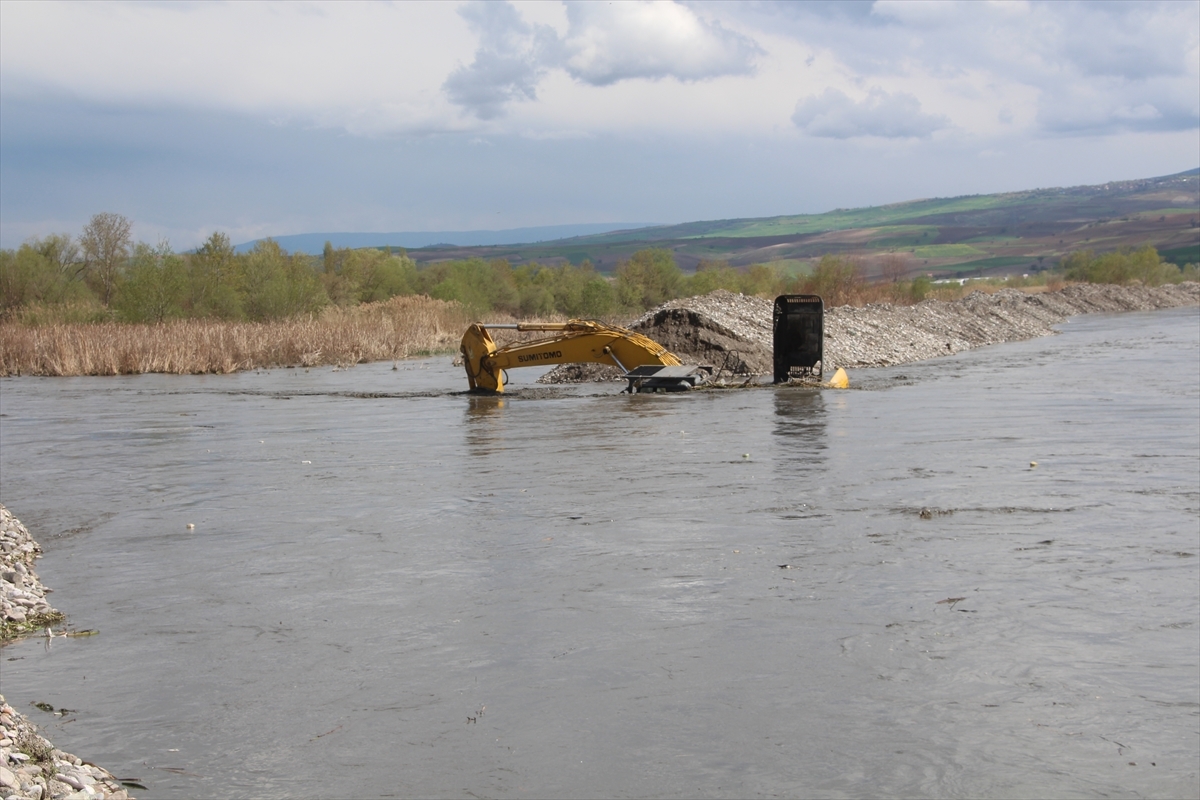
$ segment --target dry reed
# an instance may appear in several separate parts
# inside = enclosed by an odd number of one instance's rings
[[[420,296],[401,296],[382,302],[349,308],[330,308],[314,318],[264,323],[225,322],[210,320],[181,320],[148,326],[116,323],[65,324],[31,327],[13,323],[0,324],[0,376],[22,375],[63,376],[136,374],[153,372],[179,374],[229,373],[240,370],[284,366],[349,365],[366,361],[391,360],[455,349],[470,317],[460,305]]]

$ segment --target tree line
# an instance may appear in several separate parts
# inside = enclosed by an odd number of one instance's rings
[[[29,240],[15,250],[0,250],[0,313],[32,322],[120,320],[130,322],[157,322],[178,318],[266,321],[312,314],[329,305],[350,306],[384,300],[401,295],[422,295],[461,303],[474,314],[501,312],[520,317],[562,316],[592,318],[638,313],[673,298],[707,293],[719,288],[755,295],[804,289],[793,276],[762,264],[740,270],[721,262],[703,262],[693,275],[685,275],[668,249],[645,249],[632,254],[611,277],[600,274],[587,260],[580,265],[531,263],[514,266],[505,260],[470,259],[418,265],[401,250],[333,248],[328,242],[320,256],[288,252],[270,239],[258,243],[249,252],[237,253],[226,234],[214,232],[201,246],[188,253],[175,253],[167,242],[152,245],[133,241],[130,221],[119,214],[95,214],[77,238],[62,233]],[[814,275],[823,276],[826,293],[836,290],[838,282],[855,282],[856,266],[843,259],[826,259]]]
[[[736,268],[723,261],[701,262],[693,274],[684,274],[668,249],[644,249],[621,262],[611,278],[598,273],[587,260],[580,265],[531,263],[514,266],[504,260],[471,259],[418,265],[402,251],[325,247],[321,256],[287,252],[271,239],[260,242],[249,252],[237,253],[226,234],[217,232],[191,253],[175,253],[166,241],[156,245],[133,242],[130,221],[116,213],[95,214],[77,238],[62,233],[31,239],[15,250],[0,250],[0,315],[32,323],[101,321],[156,322],[179,318],[267,321],[314,314],[327,306],[353,306],[405,295],[423,295],[460,303],[476,316],[496,311],[519,317],[561,316],[599,318],[636,314],[674,298],[705,294],[717,289],[770,297],[785,293],[819,293],[829,306],[868,301],[919,302],[933,286],[926,276],[907,281],[885,264],[883,284],[868,285],[858,260],[837,256],[823,256],[807,273],[796,275],[770,264]],[[1071,254],[1060,262],[1067,279],[1119,283],[1136,280],[1151,284],[1181,280],[1185,274],[1149,248],[1097,255],[1089,251]]]

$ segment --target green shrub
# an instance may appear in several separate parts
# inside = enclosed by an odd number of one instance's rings
[[[67,234],[54,234],[41,239],[31,239],[15,251],[7,250],[0,251],[0,311],[7,311],[31,304],[53,304],[86,301],[91,295],[81,279],[82,266],[79,261],[78,249]]]
[[[114,304],[121,320],[131,322],[158,322],[183,316],[185,303],[188,297],[188,277],[182,257],[172,253],[168,244],[164,241],[156,249],[140,243],[135,246],[132,258],[118,287]]]
[[[820,295],[826,307],[833,307],[852,303],[856,298],[864,282],[860,265],[856,261],[840,256],[827,255],[822,257],[809,276],[799,281],[799,292]]]
[[[241,259],[241,286],[245,311],[250,320],[261,321],[314,313],[328,303],[328,298],[307,256],[297,253],[289,256],[276,242],[269,239],[257,244],[251,252]]]
[[[1077,251],[1065,256],[1059,264],[1067,279],[1094,283],[1127,284],[1135,281],[1155,287],[1164,283],[1176,283],[1183,280],[1183,270],[1173,264],[1163,261],[1154,247],[1148,246],[1136,250],[1127,247],[1097,256],[1092,250]]]
[[[671,252],[665,249],[648,249],[635,252],[628,260],[620,263],[616,271],[616,286],[617,298],[621,305],[633,310],[645,310],[680,296],[684,283],[684,277]]]

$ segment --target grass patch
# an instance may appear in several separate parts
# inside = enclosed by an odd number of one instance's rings
[[[46,628],[60,623],[65,620],[65,616],[59,612],[36,615],[29,618],[24,622],[18,622],[7,620],[0,624],[0,642],[6,643],[19,638],[40,633]]]
[[[959,258],[974,256],[986,256],[987,252],[966,244],[942,244],[938,245],[929,245],[917,247],[912,250],[914,257],[926,259]]]
[[[1136,212],[1141,217],[1165,216],[1182,215],[1195,215],[1200,214],[1200,208],[1194,208],[1169,207],[1167,208]]]
[[[1016,236],[996,234],[987,234],[978,236],[960,240],[960,243],[967,244],[1005,244],[1020,241],[1020,237]]]
[[[713,237],[748,238],[817,233],[834,230],[902,225],[906,220],[914,220],[937,215],[994,209],[1016,205],[1028,199],[1018,195],[980,195],[955,198],[910,201],[884,206],[853,209],[840,209],[820,214],[783,216],[767,218],[716,220],[642,229],[618,234],[601,234],[582,238],[587,245],[694,239]]]
[[[865,242],[867,246],[878,248],[910,248],[930,245],[940,235],[938,226],[913,225],[911,226],[887,226],[873,230]]]
[[[991,195],[932,200],[921,200],[886,206],[858,209],[841,209],[821,214],[749,220],[727,220],[708,223],[692,223],[659,230],[654,235],[647,231],[644,235],[656,238],[668,238],[669,232],[680,232],[678,238],[697,238],[719,236],[738,238],[803,234],[863,227],[889,227],[908,219],[944,214],[989,209],[1013,204],[1017,200],[1003,195]]]
[[[812,273],[814,261],[806,259],[782,259],[769,262],[771,267],[778,269],[782,273],[793,278]]]
[[[1037,261],[1036,257],[1016,256],[998,256],[970,261],[948,267],[940,267],[940,269],[956,269],[960,268],[971,269],[984,269],[1015,266],[1027,266],[1036,265]]]

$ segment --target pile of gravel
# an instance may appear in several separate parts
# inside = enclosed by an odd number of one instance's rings
[[[981,346],[1028,339],[1053,333],[1052,326],[1080,313],[1143,311],[1200,304],[1200,283],[1190,282],[1159,287],[1076,284],[1055,292],[1029,293],[1009,288],[988,294],[978,291],[953,302],[929,300],[908,307],[876,303],[862,308],[845,306],[825,310],[825,371],[842,367],[853,368],[891,366],[951,354]],[[725,375],[758,375],[772,373],[772,301],[719,290],[704,296],[673,300],[648,312],[628,327],[660,343],[687,363],[711,364]],[[561,365],[538,380],[542,383],[566,383],[621,379],[618,368],[592,364]]]
[[[1200,304],[1200,284],[1193,282],[1155,287],[1088,284],[1073,285],[1056,292],[1028,293],[1009,288],[988,294],[979,291],[952,302],[928,300],[912,306],[870,305],[862,308],[840,307],[827,311],[825,321],[825,354],[828,364],[837,367],[870,367],[895,365],[951,354],[985,345],[1024,340],[1054,333],[1052,326],[1081,313],[1143,311]]]
[[[773,306],[772,301],[718,289],[708,295],[672,300],[651,310],[627,327],[645,335],[664,346],[686,363],[714,365],[718,375],[757,375],[771,372],[773,368],[771,319]],[[599,364],[563,364],[538,379],[539,383],[573,383],[595,381],[620,380],[622,373],[618,368]]]

